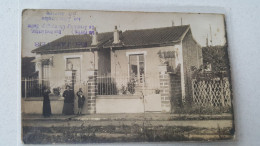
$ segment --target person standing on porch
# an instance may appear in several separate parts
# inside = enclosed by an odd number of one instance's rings
[[[78,100],[78,114],[82,114],[82,110],[85,100],[85,98],[82,91],[82,88],[79,88],[79,91],[77,92]]]
[[[65,115],[70,115],[74,114],[74,91],[70,89],[70,86],[66,86],[66,89],[63,93],[64,100],[64,104],[62,113]]]
[[[50,117],[51,113],[51,107],[50,103],[49,94],[51,93],[49,89],[47,88],[46,87],[43,91],[43,113],[42,113],[44,117]]]

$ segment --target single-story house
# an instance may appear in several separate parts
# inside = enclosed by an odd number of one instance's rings
[[[177,26],[147,29],[119,31],[116,26],[113,32],[98,33],[95,29],[93,34],[77,35],[66,35],[45,45],[35,49],[31,52],[36,53],[36,57],[34,61],[39,75],[39,81],[47,82],[51,89],[58,87],[64,89],[66,84],[71,85],[75,92],[80,88],[86,87],[85,94],[87,98],[85,113],[96,113],[139,112],[149,111],[160,112],[172,112],[175,106],[177,106],[188,99],[191,93],[191,76],[193,68],[199,68],[203,63],[201,46],[195,40],[192,35],[191,27],[188,25]],[[92,91],[91,85],[95,86]],[[142,107],[147,103],[146,107]],[[94,92],[94,94],[89,93]]]

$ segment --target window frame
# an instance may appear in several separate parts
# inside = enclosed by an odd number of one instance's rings
[[[67,70],[67,63],[68,59],[79,58],[80,60],[80,65],[79,78],[79,82],[83,81],[82,80],[82,55],[66,55],[68,56],[64,56],[64,63],[65,61],[64,66],[65,70]]]
[[[144,61],[143,59],[144,65],[144,75],[146,78],[146,70],[147,66],[146,61],[147,51],[138,51],[136,52],[126,52],[127,59],[128,63],[128,80],[130,77],[130,56],[133,55],[143,55],[144,57]],[[140,65],[139,62],[140,64],[140,60],[138,63],[138,67]],[[144,82],[145,84],[145,79]]]

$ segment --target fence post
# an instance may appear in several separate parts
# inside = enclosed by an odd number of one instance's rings
[[[208,104],[211,106],[213,106],[213,101],[212,88],[213,83],[214,85],[214,80],[210,81],[208,81],[209,90],[210,102]],[[206,101],[207,101],[207,100],[206,99]]]
[[[97,87],[97,70],[92,70],[94,69],[88,71],[88,99],[87,97],[88,101],[87,99],[88,105],[88,112],[91,114],[95,114],[96,112],[96,96],[98,91],[96,90],[98,90]]]
[[[225,106],[224,99],[224,94],[223,87],[224,89],[223,79],[220,79],[220,84],[221,98],[222,106]]]
[[[25,80],[25,98],[27,98],[27,79],[25,78],[24,82]]]
[[[195,79],[192,79],[192,102],[193,104],[192,105],[196,104],[195,103],[194,99],[195,95],[195,90],[194,92],[195,88],[194,90]]]
[[[158,65],[159,74],[160,88],[161,100],[162,112],[164,112],[169,113],[174,111],[172,111],[173,107],[171,105],[170,96],[170,92],[169,88],[170,80],[169,82],[170,76],[167,71],[167,65],[160,65],[159,67]]]
[[[144,74],[142,74],[142,81],[143,79],[142,90],[144,96],[144,85],[145,84],[144,80],[145,82],[144,78]]]

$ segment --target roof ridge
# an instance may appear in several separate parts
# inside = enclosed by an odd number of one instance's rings
[[[150,28],[140,29],[126,30],[124,32],[128,31],[132,31],[145,30],[153,30],[165,28],[171,28],[184,27],[190,26],[189,23],[188,25],[184,25],[174,26],[162,27]]]
[[[113,31],[103,32],[99,33],[97,30],[98,34],[109,33],[113,33]]]
[[[86,35],[86,36],[90,34],[78,34],[76,35],[72,34],[70,35],[64,35],[63,37],[68,36],[82,36]],[[62,37],[61,37],[61,38],[62,38]]]
[[[82,36],[86,35],[87,37],[87,35],[91,36],[93,35],[87,34],[79,34],[75,35],[71,34],[73,35],[65,35],[60,38],[67,36]],[[98,31],[98,34],[102,34],[109,33],[113,33],[113,31],[109,31],[111,32],[103,32],[99,33]]]

